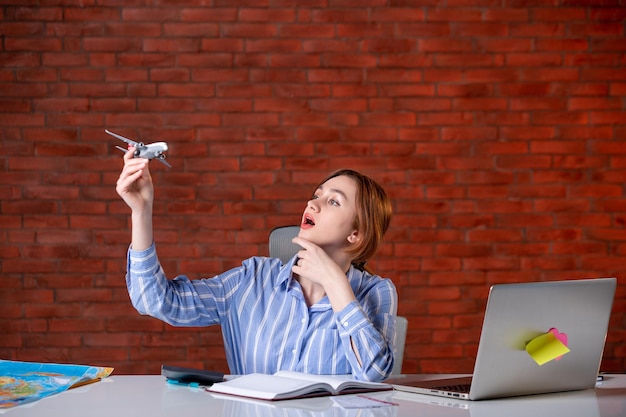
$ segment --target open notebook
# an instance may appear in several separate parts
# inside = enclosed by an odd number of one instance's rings
[[[616,278],[593,279],[495,285],[491,287],[485,313],[473,375],[467,378],[419,381],[403,376],[393,377],[384,382],[392,384],[396,390],[472,400],[587,389],[595,386],[604,348],[607,329],[616,287]]]

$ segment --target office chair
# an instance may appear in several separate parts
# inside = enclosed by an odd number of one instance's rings
[[[406,317],[400,316],[396,316],[396,331],[395,344],[396,348],[394,364],[391,375],[397,375],[402,373],[402,367],[405,347],[406,339],[406,335],[408,327],[408,321]]]
[[[269,238],[269,257],[280,258],[283,264],[287,263],[301,248],[290,241],[299,234],[300,227],[296,225],[291,226],[283,226],[274,228],[270,233]]]
[[[296,225],[291,226],[282,226],[274,228],[270,233],[269,238],[269,253],[270,257],[279,258],[284,264],[290,260],[300,249],[300,247],[291,242],[292,238],[298,235],[300,227]],[[400,374],[402,367],[408,322],[407,318],[400,316],[396,316],[396,333],[395,344],[396,348],[394,366],[391,374]]]

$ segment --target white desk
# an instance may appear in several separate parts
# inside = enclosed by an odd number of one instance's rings
[[[168,384],[162,376],[113,376],[101,382],[78,388],[32,403],[1,411],[0,416],[15,417],[23,416],[36,417],[87,417],[162,416],[185,417],[201,416],[206,417],[290,416],[319,417],[351,416],[356,417],[409,417],[422,416],[453,417],[529,417],[626,417],[626,375],[609,376],[594,390],[473,402],[391,391],[367,394],[372,397],[395,403],[399,406],[362,409],[346,409],[335,404],[332,397],[328,397],[272,402],[240,400],[236,397],[216,396],[199,389]]]

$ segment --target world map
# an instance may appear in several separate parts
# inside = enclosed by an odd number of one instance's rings
[[[44,363],[0,360],[0,409],[12,407],[38,400],[45,397],[62,392],[71,388],[100,380],[109,376],[114,368],[68,364]]]

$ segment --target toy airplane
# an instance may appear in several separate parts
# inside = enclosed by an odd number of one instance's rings
[[[172,166],[166,161],[164,152],[168,151],[168,145],[164,142],[157,142],[145,145],[143,142],[137,142],[117,134],[105,129],[106,133],[119,139],[125,142],[130,146],[135,147],[134,157],[149,159],[149,160],[156,159],[168,167]],[[117,146],[116,148],[124,152],[128,151],[122,147]]]

